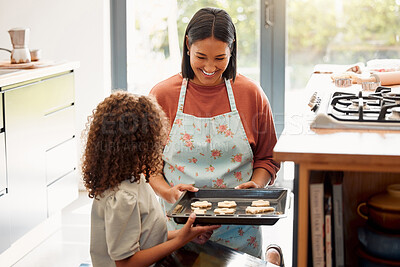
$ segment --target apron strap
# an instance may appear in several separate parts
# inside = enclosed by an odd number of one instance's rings
[[[178,105],[178,108],[177,113],[183,113],[183,109],[185,100],[187,86],[188,82],[188,78],[184,78],[182,82],[180,93]]]
[[[227,92],[230,104],[231,110],[233,112],[237,110],[236,107],[235,101],[232,88],[230,80],[226,79],[225,78],[225,83],[227,90]]]
[[[177,113],[183,113],[183,109],[185,101],[187,86],[188,82],[188,78],[184,78],[182,82],[179,99]],[[230,103],[230,107],[232,112],[237,111],[235,101],[231,84],[230,80],[226,79],[224,79],[227,90],[228,98]]]

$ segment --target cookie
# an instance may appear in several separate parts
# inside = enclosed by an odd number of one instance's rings
[[[192,209],[195,214],[206,214],[207,210],[208,209],[194,208]]]
[[[234,201],[225,201],[221,202],[218,202],[218,207],[221,208],[232,208],[237,206],[236,202]]]
[[[234,214],[235,210],[236,209],[228,208],[216,208],[214,211],[215,214]]]
[[[252,202],[251,206],[254,207],[265,207],[270,206],[270,202],[266,200],[255,200],[257,201],[252,201]]]
[[[275,208],[271,207],[254,207],[248,206],[245,211],[247,212],[245,213],[255,214],[264,213],[268,212],[275,211]]]
[[[207,201],[198,201],[191,203],[191,207],[194,208],[202,208],[204,209],[212,206],[212,203],[211,203]]]

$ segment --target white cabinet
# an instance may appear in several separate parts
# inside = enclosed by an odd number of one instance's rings
[[[6,156],[7,164],[8,194],[13,207],[10,212],[11,230],[11,244],[47,218],[51,214],[60,210],[78,197],[78,187],[76,173],[76,153],[74,119],[75,114],[74,95],[74,75],[72,71],[62,73],[1,88],[4,95],[4,105]]]
[[[6,170],[5,147],[5,142],[4,133],[0,133],[0,219],[0,253],[9,247],[11,243],[10,238],[10,229],[9,210],[10,206],[9,199],[9,195],[7,192],[7,183]],[[0,119],[2,122],[2,116]]]

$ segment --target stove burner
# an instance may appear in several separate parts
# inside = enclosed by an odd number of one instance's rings
[[[353,99],[351,102],[353,103],[347,107],[350,109],[358,110],[360,105],[358,104],[360,104],[360,100],[358,99]],[[369,110],[370,108],[367,101],[365,100],[363,100],[361,101],[363,105],[362,104],[363,110]]]
[[[388,118],[388,119],[393,120],[400,120],[400,105],[399,107],[395,107],[391,109],[392,113]]]
[[[390,93],[382,93],[382,95],[385,99],[390,100],[394,100],[391,102],[397,103],[395,104],[400,104],[400,94]]]
[[[330,101],[332,110],[328,114],[336,119],[340,121],[369,122],[376,122],[380,123],[391,122],[400,122],[400,94],[391,93],[391,88],[383,87],[378,87],[374,93],[366,95],[363,95],[362,91],[356,94],[340,92],[336,92],[332,95],[331,102]]]

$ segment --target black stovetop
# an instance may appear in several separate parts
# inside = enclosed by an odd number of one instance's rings
[[[339,92],[333,93],[330,102],[330,108],[327,110],[329,115],[340,121],[342,121],[384,123],[400,123],[398,116],[393,116],[392,108],[400,107],[400,94],[392,93],[391,88],[385,87],[378,87],[375,92],[367,94],[366,92],[353,93]]]

